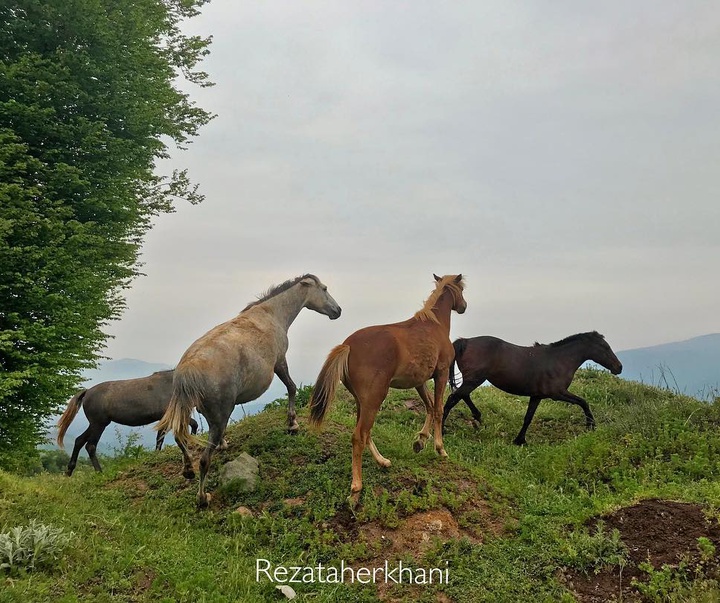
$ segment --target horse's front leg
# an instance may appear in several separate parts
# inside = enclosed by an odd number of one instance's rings
[[[444,394],[446,383],[448,382],[449,370],[446,368],[437,371],[434,377],[434,405],[433,409],[434,429],[434,441],[436,452],[442,457],[449,457],[444,448],[442,430],[444,403]]]
[[[413,445],[414,452],[418,453],[423,450],[430,433],[434,415],[434,408],[428,392],[427,386],[424,382],[422,385],[416,388],[416,390],[420,396],[425,406],[426,412],[426,418],[424,424]]]
[[[294,434],[298,432],[299,428],[297,421],[297,417],[295,409],[295,401],[297,388],[290,376],[285,357],[283,357],[277,364],[274,369],[275,373],[286,387],[288,392],[288,398],[289,402],[288,409],[288,416],[287,420],[289,433]]]
[[[589,429],[594,429],[596,425],[594,417],[587,402],[582,398],[567,391],[560,394],[553,399],[575,404],[581,407],[586,417],[586,427]]]

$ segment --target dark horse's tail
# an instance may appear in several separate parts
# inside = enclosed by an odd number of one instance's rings
[[[88,390],[87,389],[83,389],[73,396],[70,400],[64,412],[57,423],[58,430],[57,443],[60,448],[64,448],[64,436],[67,430],[79,411],[82,405],[84,397]]]
[[[455,370],[456,360],[461,357],[465,350],[467,346],[467,339],[463,338],[457,338],[453,343],[453,347],[455,351],[455,355],[451,363],[449,371],[449,381],[452,391],[455,391],[457,389],[457,385],[455,375]]]
[[[347,376],[348,360],[350,352],[350,345],[339,345],[331,350],[319,374],[312,396],[310,404],[310,423],[315,426],[320,426],[334,397],[338,383]]]

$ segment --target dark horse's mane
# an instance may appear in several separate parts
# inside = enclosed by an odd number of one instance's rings
[[[548,344],[543,344],[535,342],[534,346],[539,346],[546,345],[550,347],[559,347],[580,340],[586,340],[600,338],[604,339],[604,336],[596,331],[592,331],[590,332],[580,333],[569,336],[561,340]]]
[[[308,273],[292,279],[290,279],[277,286],[272,286],[255,301],[250,303],[242,310],[243,312],[289,289],[303,279],[310,278],[319,284],[320,282],[317,276]]]

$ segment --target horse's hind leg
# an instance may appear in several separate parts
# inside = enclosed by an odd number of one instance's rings
[[[81,435],[76,438],[72,454],[68,464],[65,474],[69,477],[71,476],[76,466],[79,453],[82,448],[88,440],[89,436],[91,432],[91,427],[88,427]]]
[[[165,431],[158,431],[156,438],[156,446],[155,450],[159,452],[162,448],[164,440],[166,433]]]
[[[96,471],[101,472],[102,470],[96,452],[97,445],[102,434],[107,426],[107,424],[103,425],[91,424],[90,431],[87,442],[85,446],[93,466]]]
[[[205,484],[211,461],[215,449],[220,447],[223,442],[223,437],[234,405],[231,404],[228,411],[224,410],[216,416],[212,417],[207,416],[209,428],[209,434],[208,443],[201,456],[199,466],[200,471],[199,486],[196,501],[198,507],[202,508],[208,506],[210,499],[210,495],[205,492]]]
[[[452,409],[462,400],[467,404],[475,420],[479,423],[481,422],[481,413],[473,403],[470,397],[471,392],[484,382],[484,380],[481,381],[465,382],[456,390],[450,394],[444,406],[442,422],[442,432],[445,433],[445,424],[447,417]]]
[[[351,494],[349,500],[351,507],[357,506],[362,488],[362,456],[365,446],[369,444],[374,449],[373,456],[377,451],[370,437],[370,433],[378,411],[388,389],[377,396],[362,398],[356,397],[357,403],[357,422],[352,437],[352,473]]]
[[[378,450],[374,443],[371,435],[368,435],[367,446],[371,452],[376,462],[381,466],[386,468],[391,466],[391,461],[383,456]]]
[[[522,445],[526,444],[525,434],[533,418],[539,404],[542,399],[543,398],[535,396],[530,398],[523,425],[518,435],[514,440],[514,444],[518,445]]]
[[[596,424],[588,404],[584,399],[569,392],[567,390],[561,394],[554,397],[555,400],[563,401],[575,404],[581,407],[586,417],[586,427],[589,429],[594,429]]]

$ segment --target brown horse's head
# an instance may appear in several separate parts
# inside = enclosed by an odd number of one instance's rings
[[[433,274],[435,280],[439,283],[443,283],[443,289],[447,290],[453,295],[453,303],[452,310],[456,311],[459,314],[463,314],[467,307],[467,303],[463,295],[464,283],[462,274],[454,275],[446,275],[442,277]]]
[[[306,300],[303,306],[327,316],[332,320],[339,318],[341,314],[341,308],[328,292],[327,286],[320,282],[318,278],[313,275],[308,275],[300,281],[300,285],[306,290]]]
[[[603,336],[596,331],[589,333],[592,347],[589,352],[591,360],[610,370],[612,374],[617,375],[621,373],[622,369],[622,364]]]

